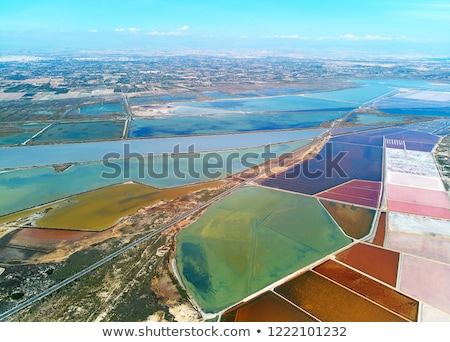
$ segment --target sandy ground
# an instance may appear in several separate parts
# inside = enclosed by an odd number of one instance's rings
[[[0,92],[0,101],[6,101],[17,100],[24,96],[25,93],[4,93]]]
[[[329,137],[327,136],[316,141],[293,152],[293,156],[289,158],[282,161],[275,160],[259,166],[259,171],[265,170],[258,178],[256,181],[258,184],[262,182],[271,176],[288,170],[294,166],[299,164],[306,160],[310,159],[314,157],[318,154],[329,139]],[[248,178],[254,170],[248,170],[241,173],[238,177],[244,179]]]
[[[179,107],[170,106],[166,104],[148,104],[150,105],[138,106],[130,106],[130,109],[134,117],[148,117],[159,116],[168,115],[178,108]]]
[[[14,230],[16,228],[8,227],[0,225],[0,238],[1,238]]]

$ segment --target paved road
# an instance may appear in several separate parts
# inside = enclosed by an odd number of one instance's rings
[[[179,217],[165,225],[151,232],[117,251],[89,266],[81,271],[51,287],[39,294],[22,302],[15,307],[1,314],[0,315],[0,321],[1,321],[47,296],[77,279],[92,271],[118,256],[148,239],[158,234],[202,209],[230,194],[239,188],[247,184],[247,182],[243,182],[229,189]]]

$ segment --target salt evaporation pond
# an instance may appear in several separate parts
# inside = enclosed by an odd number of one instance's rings
[[[288,170],[265,180],[262,184],[266,186],[296,192],[312,195],[326,190],[354,179],[373,181],[381,181],[382,171],[382,163],[383,149],[379,147],[364,145],[351,144],[336,142],[337,138],[332,138],[315,157],[295,166]],[[336,162],[339,166],[334,168]]]
[[[13,147],[7,148],[0,148],[0,169],[16,168],[80,162],[86,162],[103,160],[108,156],[112,157],[110,153],[119,154],[114,158],[124,158],[125,145],[129,147],[129,153],[138,153],[143,156],[150,154],[157,156],[166,153],[174,153],[177,145],[180,153],[191,152],[189,148],[192,144],[197,152],[238,149],[282,143],[314,138],[326,131],[322,129],[312,129],[310,130],[293,130],[277,132],[249,133],[231,135],[223,135],[201,136],[153,139],[143,139],[70,144]]]
[[[18,145],[23,143],[37,133],[47,126],[49,124],[31,123],[16,123],[14,124],[4,124],[0,129],[0,146],[13,145]]]
[[[428,116],[441,116],[448,117],[450,114],[450,102],[444,101],[435,101],[414,99],[402,97],[397,97],[387,97],[373,102],[370,105],[386,113],[391,114],[411,115]]]
[[[288,280],[283,284],[270,291],[265,292],[252,299],[243,302],[225,311],[221,317],[221,321],[230,322],[310,322],[319,320],[326,321],[359,321],[404,320],[417,321],[419,312],[419,302],[381,283],[374,280],[366,275],[332,260],[328,260],[313,268],[313,272],[309,271]],[[306,282],[301,281],[307,278]],[[311,279],[310,275],[315,275]]]
[[[323,123],[332,121],[342,117],[347,113],[344,111],[322,111],[318,112],[279,113],[273,114],[234,114],[202,116],[169,116],[157,117],[150,119],[135,119],[130,122],[128,138],[143,138],[199,135],[248,132],[257,131],[269,131],[291,129],[303,129],[317,127],[321,126]]]
[[[125,113],[124,109],[121,104],[117,103],[105,103],[107,104],[102,104],[87,106],[79,108],[78,113],[84,116],[98,116],[117,113],[120,114],[125,115]]]
[[[403,322],[408,320],[380,306],[358,294],[312,271],[307,272],[282,285],[275,289],[276,292],[320,320],[328,322]]]
[[[310,110],[321,110],[325,109],[344,110],[350,111],[357,106],[351,104],[337,101],[332,101],[303,97],[305,96],[296,96],[289,95],[285,96],[265,97],[254,98],[232,99],[208,101],[196,102],[180,102],[173,105],[177,107],[172,114],[193,114],[198,113],[202,114],[235,113],[251,113],[278,112]]]
[[[388,124],[408,122],[412,119],[417,119],[416,117],[397,115],[386,115],[363,113],[356,114],[352,114],[346,122],[353,122],[359,125],[375,125]]]
[[[362,104],[379,97],[387,94],[391,92],[396,89],[392,85],[386,84],[381,83],[376,81],[360,81],[358,82],[354,82],[358,87],[329,92],[312,93],[305,96],[309,97],[328,100],[336,101],[340,101],[358,104]]]
[[[259,187],[244,187],[211,206],[204,215],[178,235],[176,257],[179,273],[188,291],[205,312],[219,312],[255,292],[347,245],[352,241],[343,234],[335,222],[319,203],[317,199]]]
[[[203,154],[193,160],[192,164],[185,158],[178,161],[169,157],[167,163],[163,157],[145,158],[141,164],[137,158],[128,161],[120,160],[114,161],[114,165],[105,165],[101,162],[93,162],[73,165],[63,172],[56,172],[53,167],[40,167],[0,172],[0,215],[6,214],[38,205],[83,192],[128,181],[134,181],[158,188],[166,188],[226,178],[230,173],[240,172],[247,169],[250,163],[254,165],[264,162],[264,147],[253,148]],[[271,150],[277,157],[306,145],[311,140],[303,140],[297,142],[273,145]],[[175,169],[175,163],[179,170],[185,176],[178,176]],[[203,168],[206,160],[212,167],[208,169]],[[119,168],[121,172],[115,176],[116,168]],[[189,173],[191,167],[195,172]],[[167,175],[162,171],[167,169]],[[222,160],[222,164],[216,162]]]
[[[250,301],[238,305],[226,311],[221,317],[221,322],[315,322],[316,320],[298,308],[292,305],[274,293],[269,291]]]
[[[30,143],[35,144],[69,142],[77,142],[101,140],[113,140],[118,139],[121,137],[124,127],[125,121],[121,120],[115,121],[101,121],[79,122],[65,122],[57,123],[32,140]]]

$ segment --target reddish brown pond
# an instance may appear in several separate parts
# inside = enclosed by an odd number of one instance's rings
[[[312,322],[316,321],[308,315],[275,294],[271,292],[267,292],[247,303],[240,304],[226,311],[222,316],[221,321],[230,322]]]
[[[70,231],[54,229],[23,228],[14,233],[9,243],[13,245],[21,246],[25,247],[51,249],[55,248],[61,243],[77,241],[92,235],[96,233],[77,231]]]
[[[392,286],[396,286],[399,261],[399,253],[391,251],[378,247],[362,243],[359,243],[352,246],[346,250],[336,255],[336,259],[371,276],[384,282]]]
[[[386,232],[386,212],[381,212],[380,215],[374,239],[372,243],[379,246],[383,247],[384,245],[385,236]]]
[[[321,321],[334,322],[395,322],[408,321],[403,318],[393,313],[332,281],[327,279],[312,271],[309,271],[301,275],[275,289],[275,291],[316,317]]]
[[[412,321],[417,321],[419,303],[415,300],[404,295],[385,285],[376,281],[333,260],[329,260],[313,269],[324,276],[331,279],[348,288],[366,297]]]

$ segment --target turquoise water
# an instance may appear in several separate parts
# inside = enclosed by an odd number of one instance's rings
[[[450,92],[450,84],[432,83],[431,82],[428,86],[424,87],[426,90],[437,91]]]
[[[351,102],[360,104],[364,104],[377,98],[395,91],[400,88],[417,88],[425,90],[438,90],[445,91],[450,89],[450,85],[444,85],[434,84],[426,81],[416,80],[356,80],[351,82],[358,86],[357,88],[353,88],[330,92],[325,92],[308,94],[304,96],[315,98],[320,98],[329,100]]]
[[[377,82],[364,81],[355,88],[346,89],[337,91],[328,92],[315,93],[304,95],[313,98],[318,98],[337,101],[341,101],[353,103],[358,104],[362,104],[381,96],[393,91],[396,89],[389,84],[381,84]]]
[[[195,136],[187,137],[110,141],[87,143],[80,143],[49,145],[23,146],[4,148],[0,148],[0,169],[15,168],[79,162],[87,162],[103,160],[105,155],[112,153],[119,154],[118,158],[123,158],[126,147],[132,153],[160,155],[164,153],[173,153],[178,145],[180,152],[189,152],[189,146],[194,146],[196,152],[203,152],[219,150],[228,150],[260,146],[313,138],[323,133],[325,129],[310,129],[308,130],[294,130],[274,132],[254,133],[248,133],[228,135]]]
[[[352,122],[356,124],[365,125],[371,125],[388,124],[397,123],[408,122],[414,119],[419,119],[411,116],[393,115],[389,115],[367,114],[358,114],[352,113],[348,118],[347,122]]]
[[[53,111],[43,110],[37,110],[39,111],[35,111],[34,114],[41,115],[52,115],[56,112]]]
[[[218,99],[225,99],[230,98],[234,98],[237,96],[230,94],[226,93],[217,91],[204,91],[206,92],[202,92],[202,94],[211,98]]]
[[[397,79],[385,79],[381,80],[357,80],[353,82],[358,84],[377,85],[383,85],[388,87],[397,88],[412,88],[431,89],[436,86],[432,83],[427,81],[419,80]]]
[[[132,180],[159,188],[173,187],[212,180],[222,179],[231,174],[245,170],[266,160],[263,153],[268,151],[262,147],[221,152],[205,153],[193,158],[182,156],[177,160],[168,157],[142,158],[141,162],[137,158],[133,158],[128,161],[110,159],[108,164],[97,162],[74,165],[63,172],[57,172],[51,167],[40,167],[4,172],[0,172],[0,215],[4,215],[9,213],[28,208],[79,193],[110,185]],[[271,146],[271,152],[279,156],[306,145],[311,140],[305,140]]]
[[[0,215],[4,215],[13,212],[48,202],[71,195],[112,184],[119,183],[100,178],[99,165],[91,164],[85,164],[72,167],[62,173],[56,173],[53,168],[49,167],[43,168],[34,168],[0,173],[0,200]]]
[[[136,119],[131,121],[128,138],[140,138],[199,135],[261,131],[308,128],[319,127],[322,123],[332,121],[342,117],[347,113],[344,111],[331,111],[329,112],[321,112],[270,114],[233,114],[209,116],[167,116],[150,119]]]
[[[110,103],[106,104],[93,105],[84,107],[79,108],[79,114],[87,116],[97,116],[111,114],[120,114],[125,115],[125,111],[120,103]],[[78,111],[75,111],[77,112],[71,114],[76,114]]]
[[[381,116],[374,114],[361,114],[363,115],[358,115],[357,120],[356,122],[359,124],[368,125],[384,123],[399,123],[403,122],[408,121],[409,117],[405,116]]]
[[[75,122],[57,123],[45,131],[33,140],[33,144],[60,142],[77,142],[97,140],[109,140],[118,139],[121,137],[124,127],[124,120],[119,121],[107,121]]]
[[[272,88],[274,89],[269,89],[259,90],[258,92],[263,95],[268,96],[272,96],[294,94],[299,94],[305,91],[302,90],[304,89],[298,88]]]
[[[41,130],[47,126],[47,124],[36,124],[21,124],[5,125],[0,128],[1,135],[0,138],[0,146],[14,145],[18,145],[24,142],[30,138]]]
[[[406,98],[399,96],[392,96],[394,97],[389,97],[378,100],[370,104],[371,106],[376,108],[383,112],[390,114],[407,115],[411,115],[427,117],[433,116],[437,117],[441,116],[446,117],[450,117],[450,102],[412,99]]]
[[[331,109],[338,110],[350,110],[355,108],[353,104],[311,98],[302,96],[291,96],[281,96],[257,98],[235,99],[197,102],[182,102],[174,104],[174,106],[181,107],[173,111],[174,114],[207,114],[230,113],[257,113],[278,112]]]

